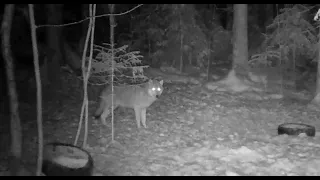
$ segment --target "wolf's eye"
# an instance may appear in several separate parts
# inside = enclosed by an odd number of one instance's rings
[[[155,88],[153,86],[152,91],[155,91]]]
[[[156,90],[161,91],[161,88],[157,87],[159,88]]]

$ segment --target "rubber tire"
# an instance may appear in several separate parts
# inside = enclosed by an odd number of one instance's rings
[[[297,136],[302,133],[304,133],[308,136],[314,137],[316,132],[315,127],[310,125],[299,123],[285,123],[278,126],[278,135],[286,134],[288,135]],[[292,127],[295,126],[297,127]]]
[[[50,146],[55,147],[60,146],[68,148],[74,148],[83,152],[87,154],[88,160],[86,164],[83,167],[79,168],[72,168],[64,166],[53,161],[53,158],[55,158],[60,157],[57,155],[56,157],[45,157],[46,152],[45,151],[55,151],[54,148],[44,148],[44,157],[42,168],[42,171],[44,175],[49,176],[92,176],[94,164],[93,166],[93,160],[90,154],[86,151],[79,147],[69,144],[67,144],[56,142],[52,143],[48,143],[45,147],[49,147]]]

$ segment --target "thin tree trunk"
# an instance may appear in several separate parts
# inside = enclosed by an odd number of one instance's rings
[[[79,43],[80,51],[79,51],[81,55],[83,53],[83,49],[85,41],[87,29],[88,29],[89,21],[86,21],[82,23],[82,33],[81,38]],[[82,4],[82,19],[89,17],[89,4]]]
[[[227,4],[227,11],[228,9],[227,14],[227,16],[226,21],[227,21],[226,25],[226,29],[231,31],[233,26],[233,18],[232,13],[234,12],[231,12],[231,9],[234,9],[232,8],[233,4]]]
[[[179,62],[180,68],[180,72],[184,71],[183,70],[184,65],[183,62],[183,56],[184,52],[183,45],[184,34],[182,33],[184,33],[181,29],[180,34],[180,64]],[[182,21],[180,16],[180,26],[182,29]]]
[[[3,57],[5,61],[6,66],[7,82],[8,92],[10,100],[10,112],[11,116],[10,120],[11,136],[11,148],[9,161],[10,171],[11,175],[14,176],[18,175],[21,168],[22,143],[22,134],[21,123],[18,110],[18,100],[14,75],[14,64],[10,47],[10,35],[13,16],[14,8],[14,4],[9,4],[5,6],[2,24],[2,45]]]
[[[266,32],[266,28],[270,23],[271,21],[272,23],[274,11],[273,5],[274,6],[273,4],[264,4],[266,5],[265,9],[266,8],[265,14],[266,18],[264,24],[264,31],[262,32]],[[262,6],[261,8],[263,8]]]
[[[39,55],[37,45],[36,30],[34,14],[34,9],[33,4],[29,4],[30,21],[30,25],[32,41],[33,50],[34,62],[35,77],[36,81],[37,93],[37,115],[38,135],[38,153],[37,166],[36,175],[39,176],[41,175],[43,155],[43,136],[42,115],[42,96],[41,81],[40,74],[39,59]]]
[[[317,73],[317,77],[316,90],[316,94],[320,94],[320,43],[318,43],[319,48],[318,52],[319,52],[318,58]]]
[[[315,94],[314,98],[311,103],[315,105],[320,106],[320,43],[318,43],[318,58],[317,73],[316,87]],[[320,31],[319,34],[320,36]]]
[[[57,27],[49,27],[47,31],[47,40],[48,46],[49,48],[54,50],[54,52],[51,57],[48,58],[48,68],[47,70],[49,81],[55,85],[58,85],[54,87],[60,88],[61,86],[59,76],[60,78],[60,62],[62,59],[62,55],[61,51],[60,46],[61,28]],[[58,4],[47,4],[47,16],[48,24],[61,24],[62,22],[62,13],[61,11],[62,5]]]

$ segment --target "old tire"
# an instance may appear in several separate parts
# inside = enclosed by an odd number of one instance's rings
[[[93,160],[90,154],[86,151],[78,147],[69,144],[59,143],[51,143],[44,146],[43,161],[42,172],[47,176],[91,176],[93,169]]]
[[[278,130],[278,135],[280,135],[284,134],[296,136],[302,133],[304,133],[308,136],[312,136],[311,137],[315,136],[315,131],[316,133],[315,127],[310,125],[299,123],[286,123],[279,125]]]

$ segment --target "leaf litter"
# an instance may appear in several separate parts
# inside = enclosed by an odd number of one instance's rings
[[[309,116],[309,112],[302,113],[302,109],[299,104],[287,105],[282,105],[281,100],[248,100],[243,97],[220,95],[211,95],[210,98],[205,98],[200,94],[192,92],[192,88],[181,86],[177,87],[171,86],[172,90],[165,93],[159,101],[149,108],[148,117],[149,128],[140,130],[132,128],[130,132],[125,132],[122,126],[129,126],[128,124],[116,125],[120,134],[130,133],[126,137],[137,135],[137,139],[132,139],[129,144],[125,144],[128,156],[123,158],[122,168],[115,168],[114,175],[164,175],[220,175],[227,176],[250,175],[320,175],[319,145],[319,137],[310,138],[303,136],[292,137],[284,135],[278,137],[276,129],[278,125],[285,122],[302,122],[317,125],[316,116]],[[110,168],[105,166],[99,171]],[[167,113],[160,112],[156,109],[160,109]],[[117,153],[112,155],[117,157]]]
[[[320,125],[318,112],[308,110],[303,103],[285,99],[266,99],[252,98],[253,94],[249,96],[223,92],[201,93],[194,88],[186,85],[170,84],[159,100],[154,103],[147,111],[147,128],[136,129],[133,110],[125,110],[123,114],[115,110],[115,139],[121,145],[106,147],[110,140],[110,127],[106,127],[89,118],[89,136],[87,149],[93,157],[95,166],[94,175],[99,176],[106,175],[111,176],[116,175],[127,176],[125,175],[156,176],[162,175],[169,176],[195,176],[199,175],[212,176],[270,175],[284,176],[303,175],[320,176],[320,133],[316,132],[316,137],[277,135],[277,128],[281,123],[290,122],[306,123],[315,126],[318,130]],[[54,118],[50,116],[44,123],[45,142],[56,141],[72,143],[77,128],[78,118],[82,100],[73,99],[64,102],[63,110],[54,111],[54,105],[50,105],[51,110],[45,110],[46,114],[54,114]],[[35,133],[26,134],[25,139],[34,139]],[[28,157],[35,159],[35,153],[32,149],[24,153],[34,154]],[[35,149],[34,141],[27,141],[26,146],[30,146]],[[29,125],[26,131],[30,131],[37,127]],[[89,112],[94,111],[95,106],[90,104]]]

